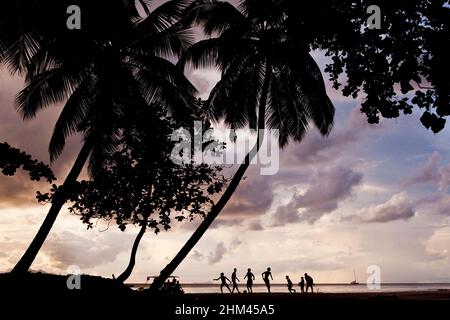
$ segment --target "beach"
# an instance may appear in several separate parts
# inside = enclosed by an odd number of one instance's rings
[[[7,274],[0,274],[0,283],[1,305],[5,310],[23,315],[29,313],[34,317],[41,314],[45,316],[62,315],[53,308],[57,305],[64,309],[63,314],[70,314],[72,318],[76,316],[92,318],[97,315],[104,319],[106,315],[117,316],[123,314],[129,318],[133,316],[145,319],[171,319],[178,320],[201,319],[287,319],[297,315],[332,316],[345,315],[346,319],[361,316],[360,311],[385,317],[387,310],[395,310],[406,316],[425,311],[429,314],[447,311],[450,305],[450,289],[442,284],[430,289],[430,284],[414,285],[428,289],[418,290],[358,292],[337,292],[331,293],[321,292],[326,286],[318,284],[319,292],[304,294],[275,292],[271,294],[259,292],[251,294],[190,293],[182,294],[151,294],[146,290],[133,290],[127,286],[119,285],[111,279],[82,275],[80,290],[69,290],[66,285],[67,277],[61,275],[39,274],[30,274],[18,280]],[[17,308],[17,301],[25,303],[26,308]],[[406,288],[406,285],[397,285],[398,288]],[[219,286],[210,286],[217,291]],[[347,285],[340,285],[345,289]]]
[[[304,316],[322,319],[326,317],[334,317],[350,319],[356,318],[360,319],[362,315],[370,313],[371,317],[376,316],[385,317],[389,313],[395,312],[404,316],[413,316],[419,313],[437,314],[448,309],[450,305],[450,290],[431,290],[429,291],[411,291],[380,293],[325,293],[303,294],[276,293],[236,294],[188,294],[163,298],[157,304],[156,310],[161,313],[161,319],[245,319],[281,319],[300,318]],[[203,312],[196,314],[187,314],[190,312]]]
[[[446,290],[450,290],[450,283],[382,283],[379,288],[369,288],[366,283],[361,283],[356,285],[337,283],[320,283],[315,285],[314,290],[319,293],[342,294],[352,293],[355,294],[366,293],[379,294],[383,293],[412,292],[422,292]],[[220,293],[220,288],[218,284],[206,283],[183,283],[182,287],[185,293],[192,294],[213,294]],[[270,290],[274,293],[287,293],[287,287],[285,283],[273,283]],[[255,283],[253,286],[253,293],[265,293],[268,291],[263,283]],[[141,290],[149,287],[150,283],[129,283],[128,286],[135,290]],[[238,285],[240,292],[243,292],[246,288],[245,283]],[[297,291],[301,290],[299,287],[296,283],[293,288]],[[227,289],[225,287],[223,292],[228,293]]]

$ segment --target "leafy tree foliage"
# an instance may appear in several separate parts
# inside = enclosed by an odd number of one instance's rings
[[[172,219],[170,213],[176,213],[175,219],[179,221],[197,216],[205,217],[213,203],[211,196],[221,191],[226,179],[220,175],[222,168],[218,166],[212,167],[206,164],[175,164],[170,158],[175,141],[171,141],[170,136],[177,128],[174,122],[159,114],[160,118],[154,116],[150,126],[147,121],[151,115],[145,117],[145,122],[135,122],[131,131],[124,135],[120,149],[107,157],[104,165],[91,181],[80,183],[77,195],[70,210],[75,213],[80,214],[83,221],[91,227],[93,218],[114,219],[119,228],[123,231],[128,223],[137,224],[144,224],[158,232],[162,229],[168,230]]]
[[[375,1],[325,0],[327,1],[306,1],[305,10],[296,10],[292,5],[294,1],[284,1],[291,5],[287,11],[291,18],[293,28],[292,35],[300,40],[311,39],[312,49],[322,49],[332,60],[326,69],[335,88],[341,89],[343,94],[355,98],[359,95],[363,97],[361,111],[367,115],[369,123],[379,123],[380,117],[395,118],[402,114],[411,114],[415,105],[423,110],[421,121],[424,126],[436,133],[443,129],[446,122],[445,117],[450,115],[450,13],[449,2],[445,0],[407,0],[391,1],[385,0]],[[377,4],[381,10],[381,29],[369,29],[366,22],[369,15],[366,11],[369,5]]]
[[[0,168],[3,174],[7,176],[14,176],[18,168],[28,172],[30,179],[34,181],[39,181],[43,178],[50,183],[57,179],[56,178],[53,173],[49,166],[42,162],[32,158],[32,156],[21,150],[10,146],[7,142],[0,143]]]
[[[129,277],[134,267],[136,254],[140,242],[147,229],[152,228],[156,234],[162,229],[169,231],[173,217],[179,221],[199,216],[204,218],[214,203],[212,197],[221,191],[227,180],[220,174],[222,167],[203,164],[177,164],[171,160],[172,151],[176,141],[172,141],[172,134],[178,127],[172,119],[166,117],[159,106],[153,105],[139,111],[138,117],[127,118],[123,135],[118,150],[108,153],[103,163],[91,180],[78,182],[72,191],[69,199],[71,203],[70,212],[81,216],[80,219],[90,228],[94,227],[92,220],[101,219],[116,222],[120,230],[124,231],[128,224],[140,225],[140,230],[132,247],[129,264],[117,280],[123,282]],[[38,193],[38,201],[52,201],[61,192],[61,188],[54,186],[50,193],[42,194]],[[217,152],[221,152],[221,145],[217,144]],[[205,122],[205,130],[209,127]]]

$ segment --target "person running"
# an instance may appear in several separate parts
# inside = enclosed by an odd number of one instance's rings
[[[288,291],[291,293],[295,293],[296,291],[297,290],[293,289],[293,284],[289,277],[290,276],[286,276]]]
[[[269,266],[266,271],[262,273],[262,277],[267,288],[269,293],[271,293],[270,288],[270,283],[269,276],[273,281],[273,278],[271,273],[271,269]]]
[[[247,287],[248,293],[252,293],[253,280],[255,280],[255,277],[253,273],[252,273],[250,268],[248,268],[248,271],[244,279],[247,278]]]
[[[313,287],[314,285],[313,278],[306,273],[303,275],[305,276],[306,284],[306,293],[307,293],[309,288],[311,288],[311,293],[314,293]]]
[[[305,285],[304,277],[301,277],[301,281],[299,283],[300,289],[302,293],[304,293],[304,289]]]
[[[225,276],[223,272],[220,275],[220,277],[216,279],[212,279],[216,281],[218,280],[222,280],[221,281],[220,289],[222,294],[223,294],[223,287],[225,286],[230,292],[231,294],[231,290],[228,285],[226,281],[228,281],[230,283],[232,282]]]
[[[238,284],[236,283],[241,281],[237,278],[236,272],[237,274],[237,270],[235,267],[231,277],[232,282],[233,286],[232,293],[234,293],[235,288],[238,294],[239,293]]]

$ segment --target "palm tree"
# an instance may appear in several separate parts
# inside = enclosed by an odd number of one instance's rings
[[[174,258],[161,272],[158,278],[153,282],[151,290],[157,290],[190,252],[228,202],[242,179],[251,161],[259,151],[264,138],[263,129],[279,129],[279,144],[283,149],[291,139],[300,143],[312,121],[323,135],[328,135],[333,125],[334,107],[327,95],[320,69],[310,55],[310,44],[301,42],[290,34],[289,22],[284,7],[279,0],[242,0],[238,9],[226,2],[211,0],[203,0],[195,3],[186,14],[185,20],[191,24],[200,24],[208,38],[193,45],[180,61],[180,66],[190,63],[195,67],[218,67],[222,73],[221,79],[214,88],[205,104],[209,118],[215,122],[223,120],[226,125],[234,129],[248,127],[258,129],[257,142],[235,173],[227,189],[197,229]]]
[[[181,54],[192,42],[188,28],[176,23],[186,5],[185,0],[172,0],[157,8],[142,19],[130,15],[122,0],[94,3],[86,0],[84,10],[88,17],[80,32],[49,28],[44,17],[42,25],[21,25],[16,39],[0,35],[0,59],[8,64],[13,72],[19,71],[26,75],[26,85],[17,97],[18,110],[25,119],[31,119],[42,109],[50,105],[64,103],[61,113],[55,125],[49,148],[50,157],[52,162],[62,153],[67,136],[80,133],[84,139],[83,145],[69,173],[54,199],[44,221],[29,247],[12,271],[16,275],[27,271],[38,253],[86,162],[89,162],[89,171],[92,176],[102,162],[106,153],[113,151],[121,137],[124,115],[140,108],[147,108],[154,102],[160,103],[172,111],[175,116],[183,117],[189,114],[189,108],[194,102],[195,89],[174,64],[168,60]],[[18,11],[26,17],[34,7],[25,5]],[[108,21],[97,19],[104,12],[104,5],[108,5]]]

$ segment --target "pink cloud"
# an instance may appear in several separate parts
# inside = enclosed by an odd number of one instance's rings
[[[324,215],[332,212],[337,209],[341,201],[350,197],[354,188],[362,182],[363,175],[348,168],[339,166],[317,171],[307,189],[304,193],[294,195],[294,196],[288,204],[279,207],[275,213],[274,218],[274,226],[282,226],[289,223],[304,222],[313,223],[319,219]],[[300,212],[298,211],[304,209]]]
[[[356,216],[352,217],[352,219],[359,222],[368,223],[384,223],[399,220],[408,220],[415,216],[415,209],[413,204],[410,200],[406,192],[402,192],[392,196],[391,198],[384,203],[373,206],[360,210]]]

